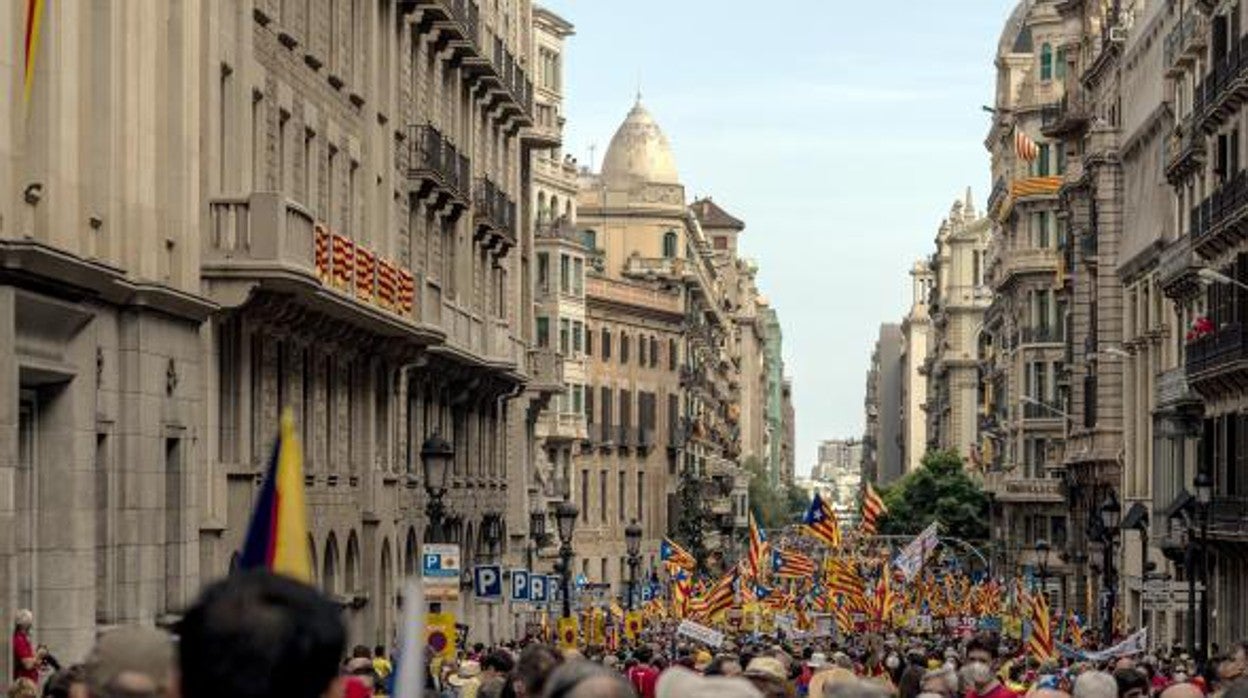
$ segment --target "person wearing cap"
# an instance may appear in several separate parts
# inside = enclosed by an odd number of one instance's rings
[[[481,666],[479,662],[474,660],[464,660],[460,665],[457,671],[447,678],[447,684],[455,690],[455,695],[459,698],[476,698],[481,681]]]
[[[170,635],[153,627],[127,626],[112,630],[99,638],[85,665],[87,687],[91,698],[159,698],[171,695],[174,685],[175,654]]]

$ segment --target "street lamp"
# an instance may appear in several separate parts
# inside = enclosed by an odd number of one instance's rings
[[[1037,555],[1040,581],[1040,586],[1042,593],[1047,593],[1048,561],[1051,548],[1047,540],[1043,539],[1038,539],[1035,544],[1035,551]]]
[[[1217,284],[1232,285],[1242,290],[1248,290],[1248,285],[1234,278],[1208,267],[1202,267],[1197,272],[1198,279],[1206,285]]]
[[[1116,604],[1117,581],[1113,558],[1114,539],[1121,519],[1121,506],[1113,489],[1110,489],[1099,510],[1102,532],[1104,537],[1102,573],[1105,592],[1105,606],[1102,621],[1102,636],[1103,648],[1112,644],[1113,634],[1113,617]]]
[[[537,551],[541,548],[546,536],[546,522],[547,514],[539,499],[535,495],[529,515],[529,532],[531,543],[529,550],[528,568],[532,571]]]
[[[570,590],[571,584],[571,569],[573,552],[572,539],[579,510],[575,504],[565,499],[557,505],[555,513],[559,537],[561,543],[559,552],[560,560],[560,571],[562,578],[562,618],[571,618]]]
[[[627,604],[627,609],[631,612],[634,608],[634,597],[636,586],[637,569],[640,562],[640,544],[644,529],[634,519],[625,530],[626,547],[628,556],[629,578]]]
[[[427,507],[428,519],[428,534],[429,542],[441,542],[443,521],[445,514],[443,498],[448,488],[448,481],[450,466],[454,456],[454,449],[436,430],[421,446],[420,455],[424,471],[424,486],[429,499]]]
[[[1214,483],[1210,474],[1203,469],[1196,474],[1193,485],[1196,492],[1197,515],[1200,521],[1200,535],[1198,544],[1200,552],[1200,574],[1202,585],[1200,592],[1200,641],[1196,651],[1196,660],[1199,672],[1205,672],[1208,655],[1210,623],[1208,597],[1210,582],[1209,576],[1208,531],[1211,514]]]

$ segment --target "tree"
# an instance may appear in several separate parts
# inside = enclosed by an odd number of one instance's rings
[[[921,467],[901,478],[891,486],[885,488],[880,492],[890,513],[882,519],[880,530],[882,534],[905,535],[917,535],[935,519],[940,522],[943,534],[969,541],[986,540],[989,534],[988,520],[989,500],[981,485],[965,473],[961,457],[952,451],[929,451],[923,458]]]
[[[760,526],[767,528],[780,528],[800,521],[810,504],[810,497],[804,490],[791,486],[772,487],[762,462],[753,456],[745,460],[742,465],[751,475],[749,486],[749,504],[755,515]]]

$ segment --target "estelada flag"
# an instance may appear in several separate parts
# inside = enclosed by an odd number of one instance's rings
[[[304,487],[302,452],[294,427],[293,411],[288,407],[282,414],[280,432],[250,521],[239,562],[241,568],[266,568],[307,583],[312,583],[311,563],[308,550],[308,531]]]

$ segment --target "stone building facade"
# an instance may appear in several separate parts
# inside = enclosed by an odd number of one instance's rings
[[[875,485],[887,485],[904,474],[902,451],[902,352],[903,336],[900,325],[895,323],[882,323],[879,328],[879,334],[872,351],[870,366],[867,373],[864,402],[865,432],[863,438],[863,479]]]
[[[534,403],[561,391],[559,381],[533,382],[533,270],[530,152],[552,144],[533,120],[534,17],[527,0],[500,6],[435,1],[302,3],[236,0],[153,11],[126,3],[47,4],[39,67],[30,101],[8,103],[0,139],[0,254],[5,258],[0,308],[14,351],[2,353],[4,391],[0,527],[14,533],[0,541],[0,606],[33,608],[44,640],[66,658],[84,655],[101,624],[171,622],[203,583],[231,569],[284,407],[292,408],[303,439],[315,581],[342,603],[353,642],[389,642],[395,632],[400,580],[418,570],[420,545],[435,535],[462,545],[465,563],[516,559],[527,537]],[[437,433],[453,444],[455,455],[444,527],[428,531],[419,454],[423,441]],[[500,638],[499,610],[462,598],[451,605],[476,641]],[[18,46],[25,6],[0,11],[0,36]]]
[[[928,306],[935,283],[933,273],[928,260],[919,260],[911,268],[911,306],[901,325],[903,337],[902,352],[902,424],[903,434],[902,455],[904,462],[904,472],[909,473],[919,468],[928,446],[928,416],[925,410],[928,384],[924,366],[929,354],[932,330]]]
[[[1068,518],[1062,497],[1063,453],[1069,388],[1066,343],[1069,325],[1067,277],[1070,243],[1058,196],[1068,157],[1060,142],[1044,133],[1063,94],[1070,40],[1055,2],[1020,3],[1003,30],[996,59],[997,85],[995,115],[986,140],[994,182],[986,212],[993,228],[986,263],[987,282],[993,291],[979,340],[981,406],[978,460],[985,473],[985,487],[994,495],[991,526],[997,564],[1017,572],[1038,570],[1036,542],[1044,540],[1057,552],[1048,558],[1050,592],[1055,606],[1064,608],[1068,598],[1067,569],[1061,558],[1069,539]]]
[[[976,444],[980,393],[978,386],[978,339],[991,295],[985,283],[985,260],[990,228],[987,220],[976,213],[969,189],[963,200],[954,202],[936,237],[936,248],[929,263],[934,278],[928,309],[932,325],[932,335],[924,367],[928,384],[926,405],[929,421],[928,443],[931,447],[952,451],[969,460]]]

